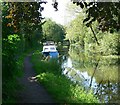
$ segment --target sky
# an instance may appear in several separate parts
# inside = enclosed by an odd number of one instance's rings
[[[66,6],[68,2],[69,4],[70,0],[57,0],[58,2],[58,11],[55,11],[55,10],[51,4],[52,4],[52,0],[46,0],[49,2],[46,4],[42,4],[44,7],[44,11],[42,11],[42,16],[45,17],[50,18],[57,23],[63,25],[65,25],[67,22],[66,11],[67,13],[66,9]]]

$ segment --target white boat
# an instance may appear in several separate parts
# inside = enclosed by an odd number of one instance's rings
[[[47,57],[48,56],[50,56],[50,58],[57,58],[59,55],[58,50],[57,52],[56,45],[55,46],[54,42],[50,41],[46,41],[48,42],[43,43],[43,52],[42,50],[43,55]]]

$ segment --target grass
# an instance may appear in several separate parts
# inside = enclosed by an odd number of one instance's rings
[[[46,61],[41,60],[42,58],[42,57],[41,53],[37,51],[37,52],[34,53],[32,57],[32,61],[34,65],[34,68],[37,74],[36,78],[37,78],[40,83],[43,84],[43,85],[46,89],[58,103],[67,103],[65,104],[70,103],[68,104],[73,103],[82,103],[80,104],[85,103],[98,103],[98,101],[94,96],[92,92],[92,91],[87,92],[85,91],[84,91],[83,87],[76,84],[71,81],[61,73],[61,67],[59,63],[58,64],[56,60]]]

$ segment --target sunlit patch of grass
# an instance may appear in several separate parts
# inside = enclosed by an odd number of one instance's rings
[[[43,84],[43,85],[46,89],[53,97],[56,101],[56,102],[61,103],[98,103],[98,101],[94,96],[92,93],[93,92],[88,92],[84,91],[83,87],[81,86],[76,85],[76,84],[71,81],[61,73],[61,65],[54,60],[48,61],[44,61],[40,59],[42,55],[40,54],[42,53],[37,53],[33,55],[32,56],[32,61],[34,65],[34,69],[36,70],[37,75],[36,77],[41,84]]]
[[[83,89],[83,88],[75,84],[74,84],[68,79],[64,76],[54,75],[56,74],[45,72],[47,73],[42,73],[36,76],[38,78],[39,82],[43,84],[49,92],[53,95],[54,99],[58,100],[57,101],[57,102],[72,103],[93,103],[98,102],[94,96],[93,97],[92,92],[86,93]]]

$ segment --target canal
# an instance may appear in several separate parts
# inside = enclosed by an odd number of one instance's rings
[[[64,51],[60,52],[62,65],[61,66],[63,71],[61,72],[65,75],[72,81],[78,84],[83,86],[83,88],[87,91],[92,90],[94,94],[99,100],[102,103],[119,103],[119,96],[118,92],[119,88],[118,83],[119,83],[118,78],[118,58],[116,57],[107,57],[94,54],[90,55],[86,54],[81,51],[79,51],[79,48],[75,47],[70,47],[68,51],[69,52]]]

